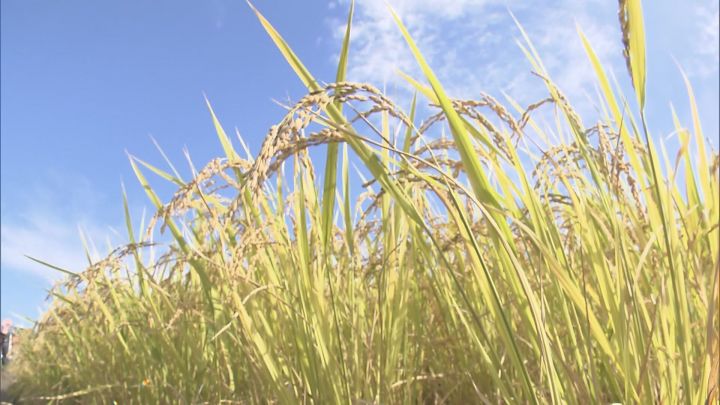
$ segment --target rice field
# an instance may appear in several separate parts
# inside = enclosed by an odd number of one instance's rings
[[[522,47],[546,97],[526,106],[481,93],[475,100],[456,100],[447,94],[398,16],[389,10],[424,76],[404,76],[417,93],[410,105],[398,105],[372,84],[346,82],[352,6],[335,79],[328,85],[316,80],[269,21],[253,8],[260,23],[308,90],[267,133],[259,153],[254,155],[228,135],[208,104],[223,154],[184,180],[172,164],[154,165],[131,155],[130,163],[156,212],[139,230],[125,200],[128,242],[80,273],[54,267],[68,276],[52,292],[53,302],[16,355],[14,389],[29,401],[60,403],[298,404],[494,403],[718,403],[720,362],[720,227],[720,157],[702,131],[690,83],[686,89],[693,122],[682,123],[670,109],[681,145],[673,151],[657,145],[645,117],[645,37],[640,0],[619,1],[620,32],[634,95],[620,95],[580,29],[579,35],[597,77],[602,97],[599,114],[581,117],[550,77],[527,35]],[[163,202],[150,182],[172,182],[177,190],[172,198]],[[557,117],[552,131],[535,119],[539,114]]]

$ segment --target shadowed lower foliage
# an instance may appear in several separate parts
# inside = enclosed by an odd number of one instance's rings
[[[702,133],[689,84],[692,131],[674,117],[680,146],[670,155],[655,146],[644,117],[645,55],[640,2],[620,1],[622,36],[639,112],[633,115],[624,97],[617,97],[585,36],[579,33],[601,86],[600,114],[584,122],[548,75],[528,39],[523,47],[548,97],[524,108],[508,98],[504,104],[483,93],[475,100],[450,99],[399,20],[398,24],[423,71],[428,86],[408,77],[422,99],[405,112],[372,85],[344,82],[352,10],[335,84],[320,86],[269,22],[258,13],[261,23],[309,91],[268,134],[257,156],[242,158],[210,110],[225,156],[211,161],[189,181],[131,156],[131,164],[157,212],[139,236],[125,204],[129,243],[79,274],[71,273],[54,291],[52,306],[26,341],[14,367],[16,389],[30,400],[89,403],[426,403],[702,403],[717,398],[718,363],[719,237],[718,157]],[[144,175],[149,172],[177,185],[175,196],[163,203]],[[327,144],[325,175],[320,182],[308,150]],[[365,176],[361,187],[349,170],[354,163]],[[539,117],[556,117],[556,125],[550,129]]]

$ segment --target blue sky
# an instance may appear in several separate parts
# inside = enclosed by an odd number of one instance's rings
[[[256,153],[268,128],[282,117],[283,111],[273,100],[297,100],[305,92],[245,3],[241,0],[96,2],[35,0],[3,0],[1,4],[1,183],[0,212],[2,228],[1,317],[38,316],[48,287],[59,275],[24,258],[24,253],[72,269],[81,269],[85,262],[79,230],[91,238],[99,254],[107,252],[107,245],[124,241],[120,182],[126,183],[132,212],[137,216],[150,206],[133,176],[125,151],[159,165],[163,160],[151,141],[152,135],[179,167],[185,160],[182,149],[187,148],[198,168],[221,153],[203,98],[205,92],[226,129],[236,127]],[[509,8],[528,31],[551,74],[572,100],[592,112],[593,77],[574,27],[579,23],[602,59],[626,89],[628,82],[622,57],[615,2],[597,0],[524,2],[512,0],[397,0],[392,2],[452,95],[471,98],[483,90],[501,99],[503,91],[525,104],[542,97],[542,85],[529,74],[530,67],[514,42],[521,37],[509,14]],[[645,1],[649,59],[648,114],[655,137],[665,139],[672,131],[668,105],[672,100],[682,120],[688,123],[687,98],[675,59],[686,71],[695,88],[706,134],[718,143],[718,5],[717,0]],[[289,2],[256,0],[256,5],[286,38],[311,71],[321,80],[332,81],[348,2]],[[399,69],[420,76],[381,0],[360,0],[357,5],[348,79],[372,82],[403,102],[410,93],[394,72]]]

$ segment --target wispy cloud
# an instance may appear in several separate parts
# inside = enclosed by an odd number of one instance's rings
[[[696,5],[694,9],[694,15],[696,23],[691,37],[694,51],[689,64],[689,74],[704,77],[712,75],[717,75],[719,66],[720,52],[720,4],[716,1]]]
[[[480,1],[395,0],[390,2],[406,24],[427,59],[451,94],[456,97],[476,98],[481,91],[497,95],[501,90],[523,102],[533,101],[543,93],[542,83],[530,74],[531,67],[516,42],[522,35],[510,16],[510,10],[514,13],[533,41],[552,77],[573,96],[581,96],[579,89],[590,89],[594,78],[576,31],[577,22],[592,42],[599,57],[608,63],[620,65],[619,40],[615,10],[593,1],[581,2],[566,0],[538,7],[515,1],[486,0]],[[417,67],[388,12],[384,0],[368,0],[357,3],[356,17],[354,21],[348,78],[387,86],[389,92],[401,92],[407,88],[396,73],[398,69],[419,77]],[[336,21],[332,29],[336,37],[343,36],[344,22]]]
[[[81,232],[91,237],[104,234],[102,228],[93,224],[87,224],[75,223],[72,219],[64,220],[59,220],[50,212],[33,212],[26,215],[29,221],[20,223],[3,223],[1,243],[2,255],[2,265],[5,270],[9,270],[24,272],[38,276],[50,282],[54,281],[62,277],[62,273],[37,263],[27,258],[29,256],[72,271],[80,271],[88,265],[81,237]]]
[[[218,0],[213,0],[211,3],[212,10],[214,18],[214,24],[216,29],[221,30],[224,28],[227,17],[227,6],[224,1]]]
[[[106,239],[113,237],[113,231],[108,227],[100,225],[96,215],[105,206],[97,191],[92,188],[88,181],[79,176],[62,176],[55,173],[46,184],[37,184],[28,188],[27,193],[17,198],[10,207],[5,200],[3,204],[0,246],[2,253],[1,265],[4,271],[22,272],[52,282],[62,277],[62,273],[32,261],[25,256],[30,256],[66,269],[76,271],[82,270],[88,265],[82,240],[81,233],[85,234],[91,250],[91,256],[97,256],[98,252],[105,252]]]

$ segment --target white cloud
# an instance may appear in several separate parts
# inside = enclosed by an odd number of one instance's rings
[[[530,6],[521,2],[509,0],[458,1],[450,2],[434,0],[390,0],[391,5],[401,17],[426,58],[452,96],[466,98],[477,98],[481,91],[498,96],[501,90],[522,102],[531,102],[544,95],[543,83],[530,74],[531,66],[515,42],[522,37],[507,9],[511,9],[530,36],[551,75],[571,98],[581,96],[579,89],[590,90],[594,76],[576,31],[575,22],[579,23],[602,60],[621,66],[620,48],[616,12],[613,7],[589,1],[579,2],[567,0],[550,4]],[[389,93],[407,91],[407,87],[396,71],[401,70],[420,78],[418,68],[389,13],[384,0],[368,0],[356,3],[356,14],[353,26],[348,80],[368,81],[377,85],[387,85]],[[334,21],[333,32],[338,39],[344,35],[344,21]]]
[[[694,45],[694,56],[690,67],[689,74],[704,77],[717,74],[719,66],[720,52],[720,5],[716,0],[702,5],[696,5],[694,15],[696,23],[695,25],[696,29],[692,37],[692,42]]]
[[[53,215],[46,213],[30,213],[31,222],[22,224],[13,223],[9,224],[3,223],[1,243],[3,268],[24,272],[38,276],[50,282],[62,278],[62,273],[32,261],[25,256],[30,256],[60,267],[73,271],[78,271],[87,265],[78,229],[71,223],[65,223],[55,220]]]
[[[63,277],[62,273],[28,259],[26,255],[72,271],[80,271],[88,265],[80,231],[87,237],[93,259],[99,258],[98,252],[106,252],[105,243],[112,235],[111,228],[99,225],[97,218],[98,211],[107,207],[98,193],[88,181],[79,176],[62,176],[54,173],[44,185],[37,184],[28,188],[25,195],[15,196],[16,200],[12,206],[3,201],[0,247],[2,251],[1,263],[3,270],[21,272],[39,277],[49,282],[55,281]]]

